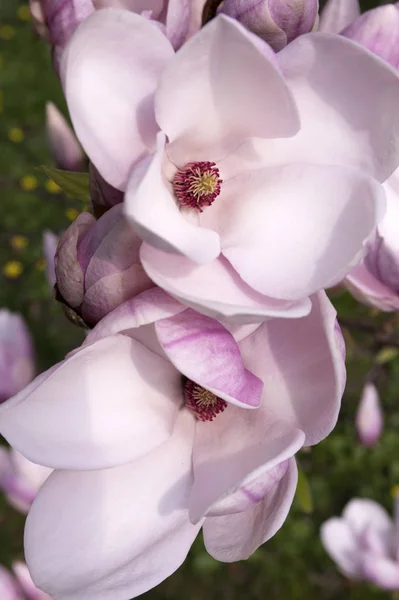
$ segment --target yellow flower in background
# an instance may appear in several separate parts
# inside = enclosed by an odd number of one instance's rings
[[[28,244],[28,240],[25,236],[17,234],[17,235],[12,236],[11,241],[11,246],[16,250],[23,250]]]
[[[31,17],[29,8],[28,4],[24,4],[17,8],[17,16],[19,20],[24,21],[29,21]]]
[[[30,191],[35,190],[38,186],[38,181],[36,177],[32,175],[25,175],[20,181],[21,187],[26,191]]]
[[[23,141],[24,137],[24,134],[21,128],[15,127],[16,128],[11,128],[8,133],[8,136],[9,140],[15,143],[19,143]]]
[[[399,495],[399,485],[394,485],[391,489],[391,495],[393,498],[397,498]]]
[[[15,28],[10,25],[5,24],[7,25],[4,25],[0,26],[0,39],[6,40],[8,41],[14,38],[16,34],[16,32]]]
[[[57,194],[61,192],[62,191],[60,186],[54,181],[52,179],[48,179],[45,184],[45,186],[48,192],[55,194]]]
[[[39,258],[41,259],[36,260],[35,264],[35,268],[39,271],[44,271],[46,264],[45,260],[43,258]]]
[[[67,217],[70,221],[74,221],[79,215],[80,214],[78,210],[74,208],[71,207],[66,209],[65,213]]]
[[[5,276],[11,279],[15,279],[19,277],[22,273],[23,271],[23,267],[22,263],[18,261],[13,260],[8,262],[7,262],[3,267],[2,271]]]

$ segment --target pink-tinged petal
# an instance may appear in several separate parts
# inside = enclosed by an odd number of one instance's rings
[[[190,0],[190,17],[189,30],[188,34],[190,37],[196,33],[201,28],[203,11],[205,6],[206,0]]]
[[[28,387],[0,408],[0,430],[9,443],[32,461],[54,468],[69,469],[101,469],[123,464],[147,453],[167,439],[172,431],[178,410],[183,400],[181,376],[171,364],[128,336],[116,335],[82,348],[38,378]]]
[[[214,232],[186,219],[173,195],[172,188],[163,175],[164,164],[167,159],[164,150],[165,138],[161,133],[158,138],[158,149],[154,156],[143,160],[133,171],[129,181],[125,197],[125,209],[126,215],[141,238],[156,247],[167,252],[181,254],[200,264],[209,262],[218,256],[220,252],[220,245],[219,236]]]
[[[83,345],[91,344],[106,337],[119,333],[138,328],[155,322],[161,319],[166,319],[183,311],[187,308],[159,288],[153,288],[146,291],[121,305],[111,313],[107,315],[89,332]]]
[[[358,540],[361,540],[366,531],[370,528],[379,534],[380,537],[385,540],[385,544],[388,549],[390,543],[393,524],[386,510],[380,505],[372,500],[356,498],[350,501],[346,506],[341,516],[349,526],[351,530]]]
[[[279,300],[262,295],[251,288],[241,279],[223,256],[206,265],[196,265],[184,257],[165,253],[145,243],[141,246],[140,257],[144,268],[148,275],[155,283],[186,305],[206,315],[221,320],[226,319],[232,319],[236,322],[263,322],[267,316],[274,317],[297,318],[309,314],[311,304],[307,298],[296,301]]]
[[[13,563],[12,568],[20,586],[22,589],[26,597],[26,600],[53,600],[50,596],[36,587],[33,582],[26,564],[17,561]]]
[[[259,377],[265,384],[262,407],[267,407],[269,418],[273,420],[279,420],[304,431],[306,435],[305,445],[313,445],[325,438],[332,430],[336,423],[345,384],[345,365],[340,342],[336,329],[336,311],[323,291],[312,298],[312,310],[309,316],[296,320],[274,319],[265,322],[252,334],[239,343],[239,346],[245,367]]]
[[[58,243],[58,237],[52,231],[46,230],[43,234],[43,249],[44,257],[46,265],[46,273],[47,281],[52,288],[56,282],[55,265],[55,254],[57,249]]]
[[[399,564],[390,558],[377,556],[371,552],[365,555],[363,559],[363,568],[365,577],[379,588],[386,590],[399,590]]]
[[[183,375],[228,402],[246,408],[256,408],[260,405],[263,388],[263,383],[243,366],[239,348],[232,335],[217,321],[188,309],[178,315],[155,322],[155,328],[158,339],[168,358]]]
[[[157,19],[160,15],[162,11],[164,3],[164,0],[92,0],[93,4],[96,9],[107,8],[118,8],[130,11],[139,14],[149,11],[152,19]]]
[[[386,312],[390,312],[399,310],[399,295],[381,282],[367,269],[363,262],[352,270],[346,277],[344,281],[345,286],[357,300],[365,304]]]
[[[46,103],[46,131],[47,139],[51,154],[58,167],[68,171],[80,171],[84,170],[84,153],[74,133],[66,120],[62,114],[52,102]]]
[[[62,65],[62,78],[71,118],[77,135],[89,157],[106,181],[117,188],[124,189],[132,166],[154,148],[157,129],[154,114],[153,97],[159,75],[173,55],[173,50],[168,40],[152,22],[127,10],[105,9],[94,13],[83,22],[73,37],[63,56]]]
[[[196,160],[214,161],[220,159],[245,139],[251,137],[270,138],[292,136],[299,130],[299,120],[296,107],[289,90],[277,66],[273,52],[267,44],[249,32],[237,22],[224,15],[219,15],[186,43],[164,71],[155,98],[156,120],[171,142],[167,152],[177,167]]]
[[[256,549],[271,538],[281,527],[286,519],[294,497],[298,478],[295,458],[290,458],[285,475],[272,487],[261,501],[256,503],[244,512],[222,516],[206,518],[203,528],[205,546],[209,554],[218,560],[225,562],[232,562],[249,558]]]
[[[292,91],[299,109],[302,124],[300,133],[290,140],[278,140],[264,144],[263,152],[269,153],[271,164],[285,164],[299,161],[359,168],[380,181],[385,181],[398,166],[399,158],[399,75],[389,64],[349,39],[340,36],[316,33],[311,33],[298,37],[278,54],[279,62]]]
[[[357,541],[355,536],[348,524],[344,519],[335,517],[326,521],[322,526],[320,532],[321,540],[325,550],[336,564],[342,573],[352,579],[362,579],[363,575],[361,561],[360,546]]]
[[[124,600],[141,594],[152,588],[174,572],[185,559],[202,523],[194,526],[189,522],[187,505],[192,483],[191,451],[195,427],[194,418],[184,409],[180,414],[172,437],[149,455],[125,466],[103,471],[79,472],[55,472],[41,490],[28,517],[25,535],[25,549],[27,562],[35,583],[54,597],[69,600],[80,598],[87,600]]]
[[[363,390],[362,395],[356,416],[356,429],[360,442],[367,447],[372,447],[379,441],[383,427],[383,413],[379,396],[378,390],[372,382],[367,382]]]
[[[360,9],[359,0],[328,0],[323,9],[320,15],[319,26],[319,31],[334,34],[339,33],[348,26],[360,16]]]
[[[38,491],[50,474],[52,469],[31,462],[22,455],[14,450],[10,450],[9,455],[9,462],[8,469],[0,475],[0,487],[5,494],[10,505],[23,514],[27,514],[34,499]]]
[[[284,299],[301,299],[341,279],[360,259],[364,243],[374,230],[383,215],[385,207],[385,198],[382,186],[359,171],[338,167],[315,165],[294,164],[285,166],[248,172],[226,182],[215,218],[216,231],[220,232],[222,252],[246,283],[262,294]]]
[[[186,38],[188,33],[190,22],[190,10],[193,0],[168,0],[167,4],[166,23],[166,35],[173,47],[177,50],[182,45]]]
[[[268,407],[263,404],[255,411],[249,411],[233,406],[229,406],[211,422],[198,422],[193,454],[194,476],[194,484],[190,502],[190,518],[194,523],[206,515],[221,512],[226,501],[226,513],[235,512],[238,507],[235,498],[228,498],[236,494],[244,483],[265,476],[266,472],[293,456],[303,446],[304,433],[288,424],[277,420],[269,413]]]
[[[0,564],[0,596],[2,600],[24,600],[21,592],[15,580],[9,571],[4,567]]]

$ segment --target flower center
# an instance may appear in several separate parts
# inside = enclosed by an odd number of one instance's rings
[[[192,162],[187,164],[181,169],[178,170],[173,181],[174,192],[181,205],[186,207],[197,208],[201,213],[204,206],[210,206],[220,193],[221,185],[220,173],[214,162]]]
[[[194,413],[199,420],[204,421],[212,421],[220,413],[224,411],[227,406],[227,402],[218,397],[210,391],[203,388],[189,379],[187,379],[184,385],[184,394],[186,406]]]

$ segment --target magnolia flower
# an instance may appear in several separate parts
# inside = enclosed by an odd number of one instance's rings
[[[52,471],[46,467],[33,463],[16,451],[0,447],[0,488],[5,494],[9,503],[17,510],[26,514],[29,510],[32,503],[39,489]]]
[[[320,14],[319,27],[319,31],[330,33],[339,33],[361,15],[359,0],[328,0]]]
[[[34,375],[34,356],[31,338],[28,330],[22,317],[18,314],[12,313],[5,309],[0,309],[0,402],[3,402],[18,392],[28,384],[32,379]]]
[[[221,12],[236,19],[251,31],[266,40],[274,50],[279,51],[295,38],[316,28],[318,23],[318,0],[260,0],[223,0]]]
[[[116,188],[125,189],[126,214],[144,242],[139,254],[144,268],[154,282],[188,306],[214,317],[261,321],[267,316],[302,316],[310,310],[309,295],[340,280],[360,259],[364,244],[385,211],[381,184],[398,165],[396,133],[399,123],[399,78],[393,69],[346,38],[313,34],[301,35],[276,56],[264,42],[230,18],[219,14],[175,54],[164,34],[139,15],[110,8],[91,15],[76,32],[63,58],[62,75],[71,117],[81,143],[101,175]]]
[[[64,117],[52,102],[46,103],[46,131],[48,143],[53,158],[59,168],[69,171],[84,171],[84,154],[80,145],[75,135]]]
[[[383,413],[381,408],[379,395],[374,383],[368,382],[364,388],[356,417],[356,429],[361,443],[365,446],[374,446],[378,441],[381,435],[383,427]]]
[[[321,529],[321,539],[324,547],[341,572],[350,579],[359,580],[365,580],[373,583],[382,589],[391,590],[399,590],[398,533],[399,524],[397,514],[393,523],[384,508],[372,500],[362,499],[353,499],[346,505],[341,518],[334,517],[325,522]]]
[[[361,263],[351,271],[345,281],[347,287],[356,298],[362,302],[384,311],[394,311],[399,310],[399,169],[384,184],[387,201],[387,209],[385,217],[379,225],[376,233],[367,243],[367,255]],[[342,35],[352,39],[366,47],[396,67],[399,66],[398,42],[399,38],[399,3],[382,6],[365,13],[350,24],[341,20],[339,24],[343,27]],[[350,2],[347,6],[349,12],[345,12],[344,5],[338,0],[329,0],[328,10],[344,13],[349,16]],[[325,31],[336,32],[336,28],[325,16],[326,6],[321,17],[321,23]]]
[[[94,325],[103,317],[126,300],[138,294],[153,285],[141,266],[139,259],[139,249],[141,241],[127,222],[122,212],[123,208],[120,203],[112,208],[97,220],[89,213],[81,213],[61,236],[55,257],[55,268],[58,290],[64,301],[80,315],[88,325]]]
[[[201,14],[203,2],[199,0],[154,0],[33,0],[33,8],[32,13],[38,18],[40,23],[44,21],[47,27],[49,40],[53,47],[55,68],[58,71],[62,54],[70,38],[81,22],[96,10],[109,7],[115,7],[143,15],[146,19],[151,20],[164,31],[174,48],[180,48],[190,31],[194,33],[200,25],[200,19],[197,15]]]
[[[207,551],[218,560],[229,562],[247,558],[261,544],[275,534],[285,520],[295,492],[297,476],[294,454],[304,445],[315,445],[330,432],[336,421],[345,380],[343,347],[335,312],[324,293],[312,297],[312,310],[308,316],[297,320],[273,319],[259,325],[234,327],[233,334],[216,321],[186,308],[154,287],[108,314],[89,334],[81,348],[48,371],[0,409],[0,429],[9,442],[31,460],[55,469],[41,489],[28,516],[25,535],[26,558],[35,583],[59,600],[126,600],[154,587],[179,567],[202,526]]]
[[[51,600],[50,596],[36,588],[32,581],[28,570],[25,564],[21,562],[14,562],[12,567],[13,571],[12,575],[4,566],[0,565],[0,594],[1,600]]]

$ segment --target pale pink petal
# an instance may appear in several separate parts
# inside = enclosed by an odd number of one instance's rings
[[[304,431],[306,435],[305,445],[312,445],[318,443],[328,435],[336,424],[345,382],[345,365],[340,342],[336,329],[336,312],[324,292],[312,297],[312,311],[309,316],[297,320],[275,319],[267,321],[252,334],[238,344],[246,367],[263,381],[265,385],[262,404],[272,421],[279,420]]]
[[[362,579],[363,575],[361,561],[360,546],[348,524],[344,519],[335,517],[328,520],[322,525],[320,533],[322,543],[326,551],[332,559],[337,565],[341,572],[352,579]]]
[[[378,391],[373,382],[367,382],[364,387],[358,409],[356,415],[355,424],[358,437],[361,443],[367,447],[371,447],[378,443],[383,429],[384,416]]]
[[[205,546],[208,552],[216,559],[225,562],[232,562],[249,558],[256,549],[271,538],[281,527],[286,519],[294,497],[297,483],[297,470],[295,458],[289,460],[286,474],[268,492],[262,500],[243,512],[223,516],[206,518],[203,528]]]
[[[11,574],[4,566],[0,565],[0,598],[3,600],[24,600],[21,592],[16,582]]]
[[[149,455],[125,466],[101,471],[81,472],[55,472],[41,490],[28,517],[25,538],[26,559],[35,583],[54,597],[64,600],[124,600],[141,594],[152,588],[174,572],[185,559],[202,523],[194,526],[189,523],[187,505],[192,483],[191,462],[191,450],[195,426],[193,417],[185,409],[180,414],[172,437]]]
[[[345,37],[316,33],[302,35],[292,42],[278,54],[279,61],[298,105],[302,124],[300,133],[290,140],[277,140],[272,143],[263,141],[263,152],[268,153],[270,164],[285,164],[299,161],[359,168],[380,181],[384,181],[399,165],[399,112],[397,108],[399,101],[399,75],[389,64]]]
[[[0,427],[3,435],[14,447],[32,461],[54,468],[71,469],[98,469],[123,464],[147,453],[167,439],[172,431],[176,416],[183,399],[180,375],[170,363],[127,336],[117,335],[84,347],[40,377],[24,390],[0,408]]]
[[[193,35],[201,28],[203,11],[205,6],[206,0],[190,0],[190,13],[189,36]]]
[[[248,411],[230,405],[211,422],[198,422],[193,454],[194,476],[194,484],[190,502],[190,519],[195,523],[207,514],[220,513],[225,502],[226,514],[237,511],[237,498],[228,498],[237,493],[244,483],[265,476],[266,472],[293,456],[302,447],[304,440],[303,432],[282,421],[277,421],[269,416],[267,407],[263,405],[255,411]]]
[[[87,345],[111,335],[138,328],[153,323],[158,320],[167,318],[186,310],[186,307],[174,299],[162,290],[154,287],[131,299],[121,305],[111,313],[107,315],[89,332],[83,345]]]
[[[163,174],[164,163],[167,159],[164,150],[165,139],[163,134],[159,134],[157,151],[154,156],[143,160],[133,171],[128,184],[125,199],[125,207],[126,215],[142,239],[160,249],[168,252],[181,254],[200,264],[208,262],[217,257],[220,252],[220,245],[219,236],[214,232],[186,219],[173,195],[172,187],[166,180]]]
[[[166,26],[166,35],[175,49],[178,49],[183,44],[188,33],[190,22],[190,11],[193,0],[168,0],[167,3]]]
[[[155,322],[155,328],[158,339],[169,360],[174,364],[178,371],[191,380],[228,402],[246,408],[256,408],[260,405],[263,388],[263,383],[243,366],[239,348],[232,335],[217,321],[188,309],[178,315]]]
[[[276,65],[274,53],[266,43],[248,31],[236,21],[220,14],[185,44],[163,73],[155,98],[156,120],[171,142],[167,152],[177,167],[196,160],[214,161],[221,158],[246,138],[253,137],[270,138],[292,136],[299,130],[299,121],[296,107],[289,90]]]
[[[135,13],[140,14],[146,11],[151,11],[151,18],[156,19],[160,16],[164,4],[164,0],[92,0],[93,4],[96,9],[105,8],[118,8],[130,11]]]
[[[373,530],[378,533],[381,538],[385,540],[386,547],[388,548],[390,543],[391,535],[393,524],[388,514],[382,506],[372,500],[355,498],[349,502],[343,511],[342,516],[351,529],[356,538],[360,540],[368,528]]]
[[[26,600],[52,600],[49,595],[43,592],[36,587],[33,582],[26,564],[17,561],[13,563],[12,568],[15,575],[26,597]]]
[[[31,462],[15,450],[11,449],[9,453],[9,469],[0,476],[0,487],[6,495],[7,499],[11,506],[23,514],[27,514],[34,499],[38,491],[50,474],[51,469]]]
[[[319,31],[334,34],[339,33],[348,26],[360,16],[360,9],[359,0],[328,0],[320,14]]]
[[[136,162],[154,148],[157,129],[153,106],[153,97],[159,75],[173,55],[173,50],[168,40],[151,21],[126,10],[104,9],[94,13],[83,22],[73,37],[63,56],[61,68],[62,78],[71,118],[77,135],[89,157],[106,181],[119,189],[125,188],[130,170]]]
[[[363,569],[366,578],[380,588],[384,590],[399,590],[399,563],[389,558],[377,556],[371,552],[366,554],[363,560]]]
[[[344,279],[344,284],[354,297],[363,303],[374,307],[380,310],[388,312],[399,310],[399,295],[386,286],[370,273],[363,262],[355,268]]]
[[[224,184],[219,206],[215,207],[214,227],[221,237],[222,253],[230,262],[245,282],[259,292],[276,298],[297,299],[305,297],[341,279],[360,259],[364,243],[374,230],[385,211],[385,198],[383,188],[378,182],[359,171],[339,167],[299,164],[292,164],[288,166],[252,171],[233,178]]]
[[[221,257],[206,265],[196,265],[185,257],[167,254],[144,243],[141,248],[140,257],[144,268],[151,279],[158,285],[186,305],[202,313],[219,320],[232,319],[236,322],[263,322],[267,316],[273,317],[278,316],[289,318],[297,318],[308,314],[310,310],[310,302],[307,298],[294,301],[281,300],[262,295],[251,288],[240,278],[225,258]]]
[[[84,153],[73,131],[62,114],[52,102],[46,103],[46,135],[51,154],[58,167],[64,170],[71,171],[84,171]]]
[[[58,237],[52,232],[46,229],[43,233],[43,242],[42,240],[44,257],[46,265],[46,274],[47,280],[49,284],[52,288],[56,282],[55,265],[54,263],[56,250],[58,245]]]

